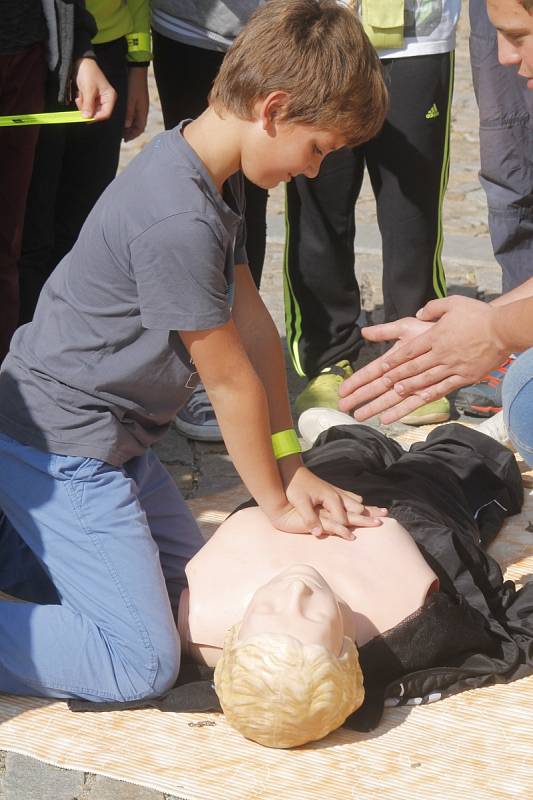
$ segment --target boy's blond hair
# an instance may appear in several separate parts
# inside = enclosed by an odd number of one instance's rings
[[[355,644],[345,636],[341,654],[337,657],[319,644],[303,644],[298,640],[285,634],[260,634],[243,641],[238,640],[239,624],[227,631],[222,656],[215,669],[215,688],[227,721],[244,736],[266,746],[278,748],[289,748],[320,739],[343,724],[347,717],[362,704],[364,697],[363,680]]]
[[[283,115],[284,121],[311,125],[319,129],[336,131],[352,146],[366,141],[376,135],[382,127],[387,109],[387,95],[379,59],[354,13],[334,0],[268,0],[253,15],[226,55],[212,89],[209,100],[214,109],[223,116],[224,109],[243,119],[252,119],[255,102],[274,91],[283,90],[290,96]]]

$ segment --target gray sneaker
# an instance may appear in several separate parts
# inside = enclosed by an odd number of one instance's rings
[[[181,408],[176,417],[175,424],[178,432],[190,439],[207,442],[222,442],[223,440],[213,408],[203,385],[200,383],[193,391],[187,403]]]

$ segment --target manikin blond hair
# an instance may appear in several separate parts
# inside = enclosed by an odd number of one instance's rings
[[[215,688],[227,721],[244,736],[266,746],[280,748],[289,748],[322,738],[343,724],[347,717],[361,705],[364,698],[363,679],[356,646],[348,637],[344,637],[342,652],[337,657],[323,646],[316,644],[303,644],[293,637],[281,634],[258,634],[244,641],[238,641],[239,625],[234,625],[226,634],[222,656],[215,669]]]

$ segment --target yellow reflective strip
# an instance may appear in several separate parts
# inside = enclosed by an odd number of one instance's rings
[[[141,52],[150,52],[151,48],[151,41],[149,33],[141,32],[135,32],[127,35],[126,40],[127,38],[128,53]]]
[[[94,121],[93,118],[83,117],[80,111],[66,111],[64,112],[56,112],[32,114],[5,116],[0,116],[0,127],[32,125],[89,122]]]
[[[293,429],[289,429],[287,430],[278,432],[272,435],[272,446],[275,459],[278,460],[292,454],[301,453],[302,449],[295,430]]]

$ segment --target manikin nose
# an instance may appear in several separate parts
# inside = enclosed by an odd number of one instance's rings
[[[292,581],[289,588],[288,607],[300,607],[305,598],[312,594],[312,590],[304,580],[297,578]]]

